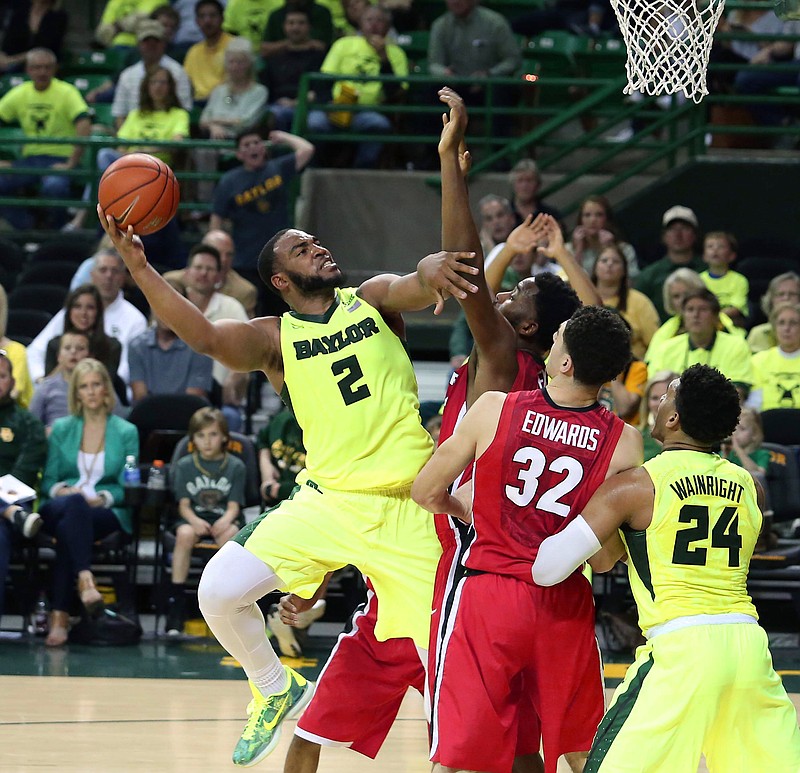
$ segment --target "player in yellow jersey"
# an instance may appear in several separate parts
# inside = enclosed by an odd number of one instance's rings
[[[252,529],[247,529],[217,553],[206,567],[197,593],[201,609],[215,637],[242,664],[254,695],[250,717],[232,758],[237,766],[253,766],[276,747],[282,720],[297,715],[311,698],[311,688],[303,677],[281,664],[268,640],[257,600],[277,588],[309,597],[327,573],[352,563],[370,577],[382,604],[376,627],[377,640],[410,637],[422,652],[427,648],[432,584],[440,548],[432,520],[410,498],[410,485],[432,452],[432,440],[421,424],[414,371],[402,344],[402,311],[417,310],[478,289],[460,274],[475,274],[477,270],[458,261],[474,258],[474,252],[441,252],[421,260],[417,272],[404,276],[378,275],[355,289],[341,289],[345,278],[329,251],[314,236],[298,229],[281,230],[266,244],[259,257],[259,275],[293,310],[281,316],[211,323],[148,264],[142,244],[131,228],[123,234],[98,206],[100,220],[156,314],[190,346],[238,372],[263,370],[278,393],[291,405],[302,428],[307,451],[306,469],[298,475],[298,489]]]
[[[653,437],[663,442],[664,452],[640,467],[607,479],[569,527],[543,542],[533,567],[534,582],[548,586],[562,581],[591,555],[609,568],[627,551],[629,576],[646,644],[640,647],[598,730],[584,773],[696,773],[703,753],[710,773],[797,773],[800,769],[800,737],[796,712],[772,666],[766,633],[757,623],[757,614],[746,588],[748,567],[762,522],[763,491],[748,472],[713,453],[711,448],[732,434],[741,411],[735,387],[717,369],[695,364],[671,383],[656,416]]]

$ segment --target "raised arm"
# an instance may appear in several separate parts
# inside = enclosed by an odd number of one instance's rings
[[[467,119],[466,108],[460,96],[448,87],[439,91],[440,100],[449,107],[449,114],[443,114],[443,126],[438,148],[440,158],[442,182],[442,249],[470,249],[476,253],[475,264],[479,271],[474,278],[477,292],[459,300],[463,308],[478,354],[484,385],[478,386],[477,395],[488,389],[508,390],[513,382],[517,371],[516,352],[516,332],[495,306],[495,296],[489,289],[483,271],[483,255],[478,231],[471,213],[465,175],[469,165],[469,155],[464,142]]]
[[[492,294],[499,292],[504,274],[514,257],[518,254],[537,249],[538,244],[544,237],[542,229],[544,221],[541,214],[534,220],[532,215],[528,215],[524,221],[511,232],[503,246],[493,259],[487,261],[484,267],[487,283]]]
[[[243,372],[278,368],[280,356],[277,319],[272,318],[248,321],[222,320],[212,324],[190,301],[180,294],[148,263],[141,240],[134,235],[132,226],[124,233],[118,229],[112,216],[106,216],[98,204],[97,210],[101,224],[125,262],[133,279],[141,289],[154,313],[194,350],[220,362],[230,369]]]
[[[315,146],[306,139],[281,130],[274,130],[269,133],[269,141],[274,144],[280,144],[288,146],[294,151],[295,157],[295,167],[297,171],[301,171],[311,160],[315,152]]]
[[[565,248],[561,227],[553,216],[543,215],[543,227],[547,241],[538,249],[546,256],[557,261],[564,272],[569,283],[584,305],[602,306],[602,301],[588,274],[572,254]]]

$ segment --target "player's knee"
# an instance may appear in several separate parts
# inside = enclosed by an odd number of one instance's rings
[[[242,591],[236,581],[237,573],[231,563],[229,551],[220,550],[212,558],[205,567],[198,586],[197,595],[199,607],[204,616],[209,615],[216,616],[230,614],[239,606],[242,595]]]

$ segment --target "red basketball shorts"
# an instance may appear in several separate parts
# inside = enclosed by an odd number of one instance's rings
[[[526,739],[526,703],[530,704],[540,720],[546,773],[555,773],[558,757],[571,751],[588,751],[605,708],[600,655],[594,632],[594,604],[590,585],[582,575],[575,574],[557,586],[545,588],[500,575],[474,574],[460,580],[445,626],[433,692],[431,759],[448,767],[492,773],[511,773],[515,751]],[[527,743],[538,748],[538,738],[529,737]]]
[[[425,671],[415,644],[411,638],[390,639],[382,642],[376,640],[374,633],[378,603],[373,590],[368,588],[366,604],[354,614],[349,627],[340,636],[318,680],[312,700],[298,721],[295,733],[306,740],[326,746],[346,746],[370,758],[377,755],[396,717],[409,686],[423,693],[425,681]]]

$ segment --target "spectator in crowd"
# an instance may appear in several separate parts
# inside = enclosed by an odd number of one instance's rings
[[[245,38],[235,38],[229,42],[224,55],[224,80],[213,89],[201,114],[199,123],[202,132],[212,139],[218,140],[233,138],[238,130],[246,126],[252,126],[261,115],[267,101],[268,92],[266,88],[255,81],[255,58],[249,41]]]
[[[224,7],[218,0],[199,0],[196,5],[196,19],[204,39],[193,45],[186,54],[183,65],[193,87],[194,99],[201,104],[205,102],[214,88],[223,82],[225,76],[224,57],[227,46],[235,38],[222,29]]]
[[[730,268],[731,264],[736,260],[738,244],[735,236],[729,232],[716,231],[706,234],[704,241],[703,259],[708,267],[700,276],[705,286],[717,296],[723,313],[727,314],[736,325],[743,328],[749,312],[748,305],[749,284],[746,277]]]
[[[13,367],[7,355],[0,353],[0,446],[0,475],[10,474],[33,489],[37,487],[39,475],[44,466],[47,454],[47,445],[42,423],[30,413],[16,404],[11,395],[14,389]],[[12,550],[21,537],[34,537],[42,523],[39,515],[30,512],[30,504],[22,506],[0,500],[0,619],[4,611],[5,588]]]
[[[643,437],[644,455],[644,462],[660,453],[662,449],[661,443],[653,438],[651,433],[653,428],[657,411],[662,399],[666,394],[669,384],[679,375],[672,371],[664,370],[653,373],[645,385],[643,396],[644,410],[640,413],[641,418],[640,431]]]
[[[57,363],[55,368],[48,371],[48,375],[37,384],[30,406],[30,412],[40,420],[49,434],[54,420],[69,415],[68,402],[68,386],[71,375],[78,362],[90,356],[90,339],[86,333],[77,331],[63,333],[58,340]]]
[[[269,132],[270,143],[288,146],[293,152],[274,159],[270,158],[259,129],[246,127],[238,132],[236,138],[236,156],[242,165],[224,173],[215,190],[209,230],[225,230],[232,235],[235,246],[234,268],[244,277],[266,292],[266,287],[257,274],[257,258],[263,244],[264,234],[273,234],[291,224],[292,218],[289,208],[289,184],[309,163],[314,153],[314,146],[303,138],[281,131]],[[273,301],[270,308],[281,308]]]
[[[182,634],[184,619],[185,583],[188,576],[192,550],[197,543],[204,539],[212,539],[219,547],[233,537],[244,524],[243,513],[246,469],[243,461],[228,451],[229,432],[227,423],[222,413],[214,408],[206,407],[195,412],[189,421],[188,434],[193,451],[178,460],[171,475],[173,492],[178,504],[178,517],[174,524],[175,540],[171,568],[171,583],[165,629],[168,637]]]
[[[233,34],[247,38],[251,43],[253,51],[258,51],[263,37],[270,14],[282,5],[282,0],[228,0],[224,15],[224,29]]]
[[[541,213],[551,215],[561,224],[563,217],[559,210],[547,204],[540,199],[541,179],[538,167],[533,159],[525,158],[517,162],[512,168],[509,174],[509,179],[512,190],[512,204],[517,224],[521,224],[529,214],[534,218]],[[591,270],[591,265],[584,270]]]
[[[663,305],[663,286],[666,279],[676,268],[687,267],[699,273],[704,270],[704,265],[695,252],[695,247],[699,233],[699,225],[696,215],[689,207],[677,205],[667,209],[662,218],[662,241],[666,249],[666,256],[645,267],[637,277],[634,284],[636,289],[648,296],[658,311],[661,321],[666,321],[668,315]]]
[[[386,75],[405,76],[409,71],[407,58],[404,51],[387,38],[391,22],[389,12],[379,6],[370,6],[360,16],[360,35],[345,36],[334,42],[321,67],[321,72],[333,75],[348,76]],[[308,131],[327,133],[339,128],[361,134],[383,134],[392,131],[392,122],[388,116],[375,110],[327,113],[316,110],[310,112],[308,119]],[[396,103],[405,98],[407,83],[385,83],[378,81],[343,81],[335,82],[333,89],[333,103],[354,104],[369,106]],[[383,143],[369,141],[358,143],[353,164],[355,168],[375,168],[378,164]]]
[[[171,0],[171,8],[178,14],[179,22],[174,40],[174,43],[185,52],[190,47],[196,43],[201,41],[203,36],[197,23],[195,11],[195,7],[197,0]],[[221,0],[224,7],[226,4],[227,0]]]
[[[8,319],[8,299],[5,289],[0,284],[0,348],[4,351],[12,366],[14,377],[14,385],[10,394],[20,407],[27,408],[33,393],[33,385],[28,368],[26,347],[21,343],[10,339],[6,334]]]
[[[734,91],[739,94],[754,95],[768,94],[778,87],[797,85],[798,79],[797,65],[798,65],[795,43],[789,40],[779,40],[766,42],[737,41],[731,47],[732,55],[726,59],[755,65],[776,64],[795,64],[794,68],[781,71],[766,68],[750,69],[742,69],[736,73],[734,81]],[[781,21],[771,9],[762,11],[757,19],[741,26],[758,35],[800,35],[800,24],[797,20]],[[777,126],[783,122],[788,124],[790,117],[784,105],[759,103],[748,106],[753,116],[760,125]],[[781,141],[778,136],[776,143]]]
[[[267,88],[255,80],[255,58],[249,40],[239,37],[230,41],[224,55],[224,81],[214,88],[201,114],[199,123],[201,136],[215,140],[232,139],[242,127],[253,126],[264,112],[268,96]],[[204,172],[216,171],[220,152],[213,149],[197,148],[193,152],[196,170]],[[199,181],[198,186],[198,199],[205,202],[211,199],[215,185],[214,181]]]
[[[257,443],[260,475],[261,479],[260,491],[264,506],[272,506],[289,497],[294,486],[296,476],[305,466],[306,451],[303,444],[302,431],[293,414],[289,408],[284,408],[271,419],[257,434]]]
[[[69,21],[67,12],[61,8],[61,0],[20,0],[12,4],[10,17],[5,28],[0,56],[0,71],[11,72],[21,70],[24,65],[27,52],[35,48],[45,48],[51,50],[58,60],[60,56],[63,40],[66,33]]]
[[[331,14],[327,7],[312,0],[285,0],[285,4],[273,11],[269,18],[260,50],[261,56],[268,59],[277,54],[288,50],[292,44],[286,32],[285,24],[287,15],[292,12],[299,12],[304,14],[309,24],[309,46],[323,53],[327,51],[334,39],[334,29]]]
[[[224,230],[213,230],[206,233],[201,242],[210,245],[218,250],[220,254],[220,269],[218,282],[215,288],[220,292],[233,298],[240,302],[250,318],[256,316],[257,292],[256,286],[242,277],[239,273],[232,268],[235,252],[233,239]],[[163,275],[180,292],[185,294],[185,269],[167,272]]]
[[[762,411],[778,408],[800,408],[800,305],[796,302],[775,305],[769,318],[777,341],[777,345],[753,355],[753,367],[755,375],[754,389],[748,401],[748,405]]]
[[[325,49],[319,46],[317,41],[312,40],[310,18],[307,11],[293,7],[287,7],[283,20],[283,47],[271,54],[267,60],[261,74],[261,80],[268,90],[269,96],[269,110],[275,120],[275,128],[290,132],[298,99],[301,76],[305,73],[319,71],[325,58]],[[317,93],[310,89],[306,94],[307,100],[311,103],[316,102]]]
[[[63,333],[75,332],[85,334],[89,343],[89,349],[87,355],[99,360],[105,365],[110,374],[116,374],[119,368],[121,359],[121,344],[117,339],[106,334],[104,328],[104,315],[102,298],[97,287],[92,284],[85,284],[68,293],[64,305],[66,312],[63,321]],[[46,342],[44,372],[48,376],[56,366],[62,342],[62,335],[57,335]],[[37,346],[32,342],[31,349],[34,357],[37,353]]]
[[[88,137],[91,126],[88,107],[75,86],[55,78],[57,59],[51,50],[35,47],[26,54],[26,72],[30,80],[12,88],[0,99],[0,124],[18,123],[26,137],[41,138]],[[0,175],[0,199],[20,194],[26,188],[37,187],[41,197],[51,199],[64,199],[69,197],[71,183],[68,177],[56,174],[42,176],[25,173],[24,169],[72,170],[78,165],[83,154],[83,147],[79,145],[49,144],[33,144],[22,147],[22,156],[9,163],[12,167],[20,169],[20,173]],[[33,216],[27,209],[3,206],[2,215],[14,228],[30,228],[33,224]],[[60,228],[66,220],[66,209],[55,206],[48,211],[50,227]]]
[[[149,15],[164,0],[108,0],[95,33],[95,39],[102,47],[133,47],[137,41],[136,32],[141,22],[147,19]]]
[[[619,312],[631,328],[631,349],[635,358],[643,359],[654,334],[660,325],[658,313],[650,300],[642,293],[630,287],[627,272],[628,264],[625,254],[619,245],[613,243],[602,248],[591,272],[591,277],[605,306]]]
[[[669,317],[652,336],[645,359],[649,361],[650,349],[654,351],[663,342],[675,336],[686,332],[682,315],[683,302],[690,292],[704,289],[705,285],[697,272],[689,268],[678,268],[668,276],[663,285],[662,294],[663,305]],[[734,325],[732,320],[724,313],[720,312],[720,319],[719,330],[728,333],[739,335],[743,335],[743,331]]]
[[[761,308],[765,315],[769,318],[774,307],[780,303],[800,303],[800,275],[794,272],[787,272],[774,277],[770,282],[766,292],[761,299]],[[752,353],[766,350],[776,345],[777,341],[771,322],[768,321],[752,328],[746,338]]]
[[[626,260],[628,280],[632,280],[640,273],[635,250],[632,245],[622,240],[620,231],[614,220],[610,204],[604,196],[593,195],[586,198],[581,204],[578,216],[578,224],[573,231],[571,241],[567,242],[567,247],[575,256],[587,272],[591,272],[597,258],[604,247],[616,243]]]
[[[361,15],[371,4],[370,0],[342,0],[343,17],[337,28],[341,36],[353,35],[358,34],[360,27],[360,21]]]
[[[428,70],[430,75],[445,78],[452,76],[470,77],[473,82],[464,90],[463,96],[468,104],[483,103],[486,79],[490,78],[515,76],[522,68],[521,51],[507,19],[498,12],[480,6],[477,0],[446,0],[447,11],[432,23],[428,49]],[[493,89],[494,105],[510,107],[519,98],[516,87],[497,86]],[[497,124],[497,133],[509,134],[513,122],[504,116]]]
[[[492,253],[498,246],[506,241],[516,225],[516,220],[511,202],[506,198],[493,194],[488,194],[480,199],[478,203],[481,224],[480,233],[481,243],[488,263],[494,257]]]
[[[235,299],[216,291],[221,265],[219,250],[209,244],[201,243],[191,248],[184,278],[186,289],[186,297],[212,322],[223,319],[245,321],[249,319],[243,306]],[[231,430],[238,431],[241,425],[240,406],[246,392],[247,374],[233,372],[217,361],[213,361],[213,379],[221,390],[221,405]]]
[[[130,341],[146,329],[147,323],[144,315],[123,296],[122,290],[126,277],[126,269],[120,256],[112,249],[100,252],[96,257],[91,273],[91,282],[99,293],[103,309],[103,331],[109,336],[118,340],[121,346],[121,352],[117,373],[124,383],[128,383],[128,371],[127,348]],[[28,348],[28,362],[31,378],[36,382],[45,375],[45,354],[47,343],[54,337],[59,336],[65,329],[66,309],[61,309],[50,321]],[[90,315],[90,311],[86,310],[85,314]]]
[[[76,365],[69,384],[68,403],[71,415],[57,420],[49,436],[47,461],[42,481],[41,513],[45,532],[55,538],[56,563],[53,574],[52,608],[49,633],[45,643],[49,646],[61,646],[67,641],[70,609],[76,575],[80,600],[90,615],[102,607],[103,600],[91,571],[91,551],[93,542],[119,530],[132,533],[131,512],[124,506],[123,469],[128,454],[138,458],[139,444],[137,427],[111,413],[116,401],[108,372],[99,361],[87,357]]]
[[[169,70],[176,84],[176,92],[181,107],[189,112],[193,107],[191,85],[187,73],[177,61],[165,55],[166,45],[166,35],[164,27],[159,21],[149,19],[140,23],[136,32],[141,61],[123,70],[116,85],[111,112],[117,128],[121,126],[127,115],[140,106],[141,83],[147,73],[161,67]]]
[[[680,373],[693,364],[706,364],[716,368],[734,383],[744,397],[755,382],[750,352],[742,337],[718,331],[720,303],[712,292],[704,288],[689,293],[683,303],[682,315],[687,332],[665,341],[654,350],[648,352],[648,369],[651,374],[661,370],[670,370]]]
[[[534,10],[523,13],[511,20],[512,29],[515,34],[534,37],[550,30],[565,30],[581,35],[597,36],[603,33],[613,33],[618,31],[615,15],[609,12],[609,8],[594,0],[559,0],[555,2],[547,2]]]
[[[190,117],[188,112],[179,105],[175,81],[170,71],[166,67],[157,66],[146,73],[140,84],[139,106],[128,114],[117,131],[117,139],[151,141],[179,141],[188,137],[190,132]],[[134,151],[148,153],[156,156],[172,167],[176,166],[177,155],[173,150],[145,145],[126,145],[115,148],[100,148],[97,155],[97,165],[100,172],[104,172],[112,163],[128,152]],[[82,228],[90,211],[88,207],[79,210],[64,230],[74,230]],[[91,195],[91,186],[87,185],[84,190],[83,200],[88,201]]]
[[[150,15],[150,18],[161,23],[164,28],[164,33],[166,44],[165,54],[176,61],[182,63],[187,51],[191,44],[186,44],[177,41],[181,30],[181,17],[176,8],[168,4],[164,4],[155,8]],[[192,5],[197,0],[193,0]]]
[[[646,364],[640,359],[634,356],[625,368],[615,379],[603,385],[598,395],[598,402],[623,419],[626,423],[638,428],[640,421],[640,411],[648,374]]]
[[[131,341],[129,352],[130,382],[134,402],[140,401],[149,394],[193,394],[207,399],[211,393],[212,381],[212,361],[209,357],[193,352],[155,313],[151,313],[151,327]],[[184,294],[183,287],[171,282],[176,290]]]
[[[770,451],[763,447],[764,435],[760,417],[756,410],[744,406],[741,411],[738,424],[728,441],[722,443],[720,455],[733,463],[746,469],[759,481],[766,492],[767,488],[766,473],[770,458]]]

